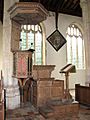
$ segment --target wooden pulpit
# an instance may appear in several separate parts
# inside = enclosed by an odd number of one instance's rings
[[[69,73],[75,73],[76,71],[75,65],[69,64],[67,64],[67,65],[63,67],[60,71],[60,73],[64,73],[65,74],[66,86],[65,94],[64,95],[65,99],[71,99],[72,97],[69,92]]]
[[[32,79],[32,64],[33,66],[32,61],[32,55],[34,51],[33,49],[28,49],[30,50],[26,50],[22,51],[18,50],[13,52],[13,77],[17,78],[19,82],[21,89],[22,93],[21,97],[22,96],[21,100],[23,104],[23,88],[25,84],[27,81],[28,79],[29,81],[31,77]]]
[[[32,76],[32,54],[34,50],[32,49],[28,50],[22,51],[18,50],[20,51],[14,51],[13,54],[13,76],[17,78],[27,78]]]

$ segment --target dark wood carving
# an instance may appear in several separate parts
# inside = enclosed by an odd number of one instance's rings
[[[19,24],[16,22],[12,20],[12,24],[11,33],[11,51],[19,50],[19,46],[20,34],[21,27],[20,24]]]
[[[18,50],[13,52],[13,76],[17,78],[30,78],[32,75],[32,54],[34,50],[32,49],[23,51]]]
[[[82,104],[90,106],[90,86],[81,86],[80,84],[76,84],[75,87],[75,97],[76,101],[77,101]]]
[[[67,65],[63,67],[60,71],[60,73],[64,73],[65,74],[66,88],[64,96],[64,98],[70,100],[68,99],[72,99],[72,96],[70,95],[69,88],[69,73],[75,73],[76,71],[75,65],[69,64],[67,64]]]
[[[46,102],[52,99],[61,99],[63,97],[64,91],[64,81],[60,80],[54,80],[54,78],[40,78],[39,80],[35,80],[32,82],[31,95],[31,103],[36,107],[42,106],[42,105],[46,104]]]
[[[1,75],[0,86],[0,120],[4,120],[4,116],[5,118],[4,113],[4,91],[2,83],[2,73],[1,71]]]
[[[39,23],[43,21],[47,18],[48,14],[48,12],[44,7],[42,4],[35,2],[16,2],[15,4],[10,7],[8,11],[10,14],[10,18],[17,22],[18,23],[22,25],[23,24],[27,24],[34,25]]]

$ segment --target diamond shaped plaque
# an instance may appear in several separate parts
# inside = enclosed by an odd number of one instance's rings
[[[57,30],[55,30],[47,39],[47,40],[53,47],[57,52],[66,42],[66,40],[61,33]]]

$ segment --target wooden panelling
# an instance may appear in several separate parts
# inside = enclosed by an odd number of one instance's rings
[[[11,6],[8,11],[10,14],[10,18],[18,23],[22,25],[28,25],[26,24],[34,25],[38,24],[43,21],[46,20],[47,16],[48,16],[48,12],[44,7],[42,4],[36,2],[32,3],[34,2],[27,2],[29,3],[25,2],[24,3],[22,2],[17,2]]]
[[[2,81],[0,79],[0,120],[4,120],[4,90],[2,88],[2,82],[1,84]]]
[[[32,54],[34,50],[30,49],[29,51],[27,50],[28,51],[24,50],[26,51],[22,50],[24,51],[17,50],[19,51],[14,51],[13,54],[13,77],[20,78],[20,79],[23,78],[28,78],[29,76],[29,79],[32,75]]]
[[[0,120],[4,120],[4,103],[2,102],[0,102]]]
[[[39,106],[44,105],[42,104],[46,104],[47,101],[53,99],[59,99],[57,98],[61,99],[63,97],[64,91],[64,82],[61,80],[55,80],[52,78],[47,78],[49,79],[44,79],[34,80],[32,84],[31,93],[31,97],[32,95],[31,101],[33,105],[38,107]]]
[[[21,28],[20,24],[19,24],[16,22],[12,20],[12,24],[11,33],[11,51],[19,50],[19,46],[20,36],[20,32]]]
[[[34,79],[45,78],[51,78],[51,74],[55,67],[55,65],[33,65],[33,77]]]
[[[75,87],[75,97],[76,101],[77,101],[82,104],[89,105],[90,107],[90,86],[81,86],[80,84],[76,84]]]

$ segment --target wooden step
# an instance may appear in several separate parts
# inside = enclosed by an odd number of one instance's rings
[[[61,116],[61,118],[65,117],[66,115],[66,117],[70,116],[74,117],[72,116],[78,116],[79,112],[79,103],[77,101],[71,102],[72,101],[67,101],[63,102],[59,100],[52,100],[48,102],[48,106],[53,109],[54,113],[54,116]]]
[[[48,106],[46,105],[47,106],[43,106],[39,107],[39,111],[42,116],[46,118],[50,118],[53,117],[54,113],[54,110]]]
[[[68,101],[63,102],[60,100],[50,100],[47,104],[39,108],[39,111],[42,116],[46,118],[60,118],[61,119],[70,117],[70,119],[71,120],[71,118],[76,117],[77,119],[79,112],[79,106],[78,102],[74,102]]]

